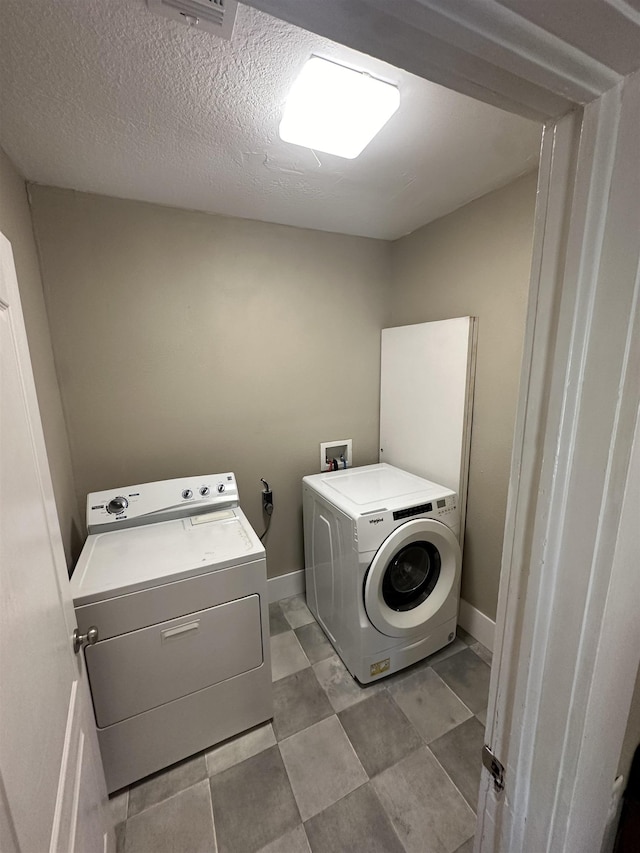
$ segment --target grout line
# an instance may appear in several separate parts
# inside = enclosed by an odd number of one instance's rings
[[[471,717],[475,716],[474,712],[469,707],[450,685],[434,670],[434,673],[439,680],[441,681],[445,688],[451,692],[454,697],[468,710]],[[437,737],[432,740],[437,740]],[[461,725],[462,723],[457,724]],[[449,731],[454,730],[450,729]],[[456,726],[452,728],[456,728]]]
[[[303,828],[305,828],[305,824],[313,820],[341,802],[352,794],[370,784],[371,780],[367,775],[367,779],[352,790],[345,794],[337,800],[324,808],[319,812],[306,819],[306,821],[302,821]],[[305,830],[305,837],[306,835],[306,828]],[[308,842],[308,835],[307,840]]]
[[[210,780],[210,776],[207,779],[207,784],[209,796],[210,811],[211,815],[213,836],[214,846],[214,853],[218,853],[217,832],[216,834],[215,820],[213,806],[213,797],[212,788]]]
[[[424,745],[426,745],[426,742],[422,734],[421,734],[402,708],[395,700],[393,695],[391,691],[385,685],[385,689],[389,695],[391,700],[396,708],[397,708],[409,724],[416,732],[420,738]]]
[[[125,820],[121,822],[114,827],[114,831],[116,831],[116,853],[124,853],[126,850],[126,843],[127,821],[126,817]],[[123,834],[122,845],[118,848],[117,839],[117,826],[121,825]]]
[[[461,797],[465,804],[472,810],[473,814],[477,817],[477,800],[476,803],[476,808],[470,805],[462,792],[458,787],[444,766],[435,754],[430,748],[429,744],[425,744],[425,747],[433,758],[443,771]]]
[[[133,815],[127,817],[127,821],[137,817],[140,815],[144,814],[178,796],[191,788],[204,782],[208,782],[210,777],[206,776],[205,778],[192,783],[164,798],[151,804],[142,810],[137,812]],[[206,768],[206,761],[205,763],[205,770]]]
[[[366,781],[365,784],[371,780],[371,778],[366,770],[362,764],[353,744],[352,743],[346,731],[343,726],[337,713],[335,714],[336,718],[341,729],[352,751],[355,758],[362,769],[366,777]]]
[[[467,647],[484,663],[491,669],[493,665],[493,655],[491,651],[481,643],[477,640],[473,645],[479,646],[486,651],[488,655],[491,659],[491,663],[484,659],[471,645]]]
[[[446,769],[439,760],[435,754],[430,748],[430,744],[453,731],[457,728],[476,716],[460,698],[434,670],[434,674],[441,680],[443,684],[461,703],[469,712],[471,716],[463,721],[432,740],[428,742],[414,724],[408,717],[404,711],[394,699],[393,694],[388,690],[390,696],[395,705],[407,720],[408,722],[417,733],[426,749],[443,771],[461,797],[466,805],[471,809],[477,818],[477,810],[471,806]]]
[[[334,710],[332,714],[317,721],[290,735],[277,741],[276,745],[279,747],[283,743],[294,737],[308,731],[310,729],[328,720],[333,716],[337,717],[337,712]]]
[[[311,853],[311,848],[305,826],[304,822],[301,822],[302,829],[306,843],[308,852]]]
[[[468,706],[462,700],[458,695],[439,675],[435,670],[432,670],[435,676],[441,681],[443,685],[463,706],[469,713],[471,716],[449,729],[441,735],[431,741],[427,741],[396,700],[386,684],[385,687],[395,705],[407,720],[409,723],[416,731],[425,745],[431,743],[450,732],[469,719],[476,716]]]
[[[388,812],[383,801],[379,795],[374,783],[375,779],[379,777],[383,773],[395,766],[400,762],[396,763],[375,776],[371,781],[370,789],[378,802],[383,813],[386,817],[399,843],[400,847],[406,851],[406,847],[398,831],[393,815]]]
[[[303,652],[303,653],[309,664],[309,667],[312,667],[313,665],[303,646],[298,637],[296,633],[296,629],[294,629],[294,634]]]

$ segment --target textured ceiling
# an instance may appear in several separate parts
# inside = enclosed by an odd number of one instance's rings
[[[0,144],[30,181],[217,213],[345,233],[395,239],[536,167],[540,126],[450,91],[247,7],[240,5],[233,39],[229,42],[152,15],[143,0],[0,0]],[[333,58],[396,83],[401,91],[401,108],[358,159],[350,161],[283,143],[276,135],[282,103],[297,72],[312,53]]]

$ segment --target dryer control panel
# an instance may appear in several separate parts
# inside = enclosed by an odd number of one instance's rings
[[[161,481],[117,488],[106,491],[90,493],[87,497],[86,520],[88,533],[104,532],[111,529],[119,529],[195,515],[199,515],[226,507],[239,505],[238,490],[234,473],[225,473]]]

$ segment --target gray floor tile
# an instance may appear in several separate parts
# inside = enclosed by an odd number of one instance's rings
[[[310,853],[310,849],[305,830],[302,824],[300,824],[282,836],[261,849],[258,853]]]
[[[304,822],[367,781],[367,776],[337,717],[332,716],[281,742],[279,746],[301,816]]]
[[[474,839],[473,835],[471,838],[458,848],[458,850],[454,853],[473,853]]]
[[[305,826],[313,853],[388,853],[404,853],[404,849],[371,784],[365,784],[308,821]]]
[[[311,666],[293,630],[271,637],[270,641],[271,647],[272,681],[276,681],[306,667]]]
[[[311,664],[316,663],[329,657],[335,653],[333,648],[320,627],[317,622],[313,622],[296,629],[295,632]]]
[[[286,620],[278,602],[273,602],[269,604],[269,612],[270,634],[272,636],[291,630],[291,626]]]
[[[390,694],[427,743],[453,728],[472,716],[471,712],[431,668],[426,668],[403,680],[389,685]]]
[[[363,687],[352,677],[338,656],[334,655],[312,666],[319,682],[326,693],[331,704],[336,711],[340,711],[384,689],[384,683],[376,683]]]
[[[115,825],[116,853],[125,853],[126,827],[126,821],[123,821]]]
[[[300,817],[278,747],[272,747],[212,777],[210,781],[217,840],[220,853],[254,853],[287,833],[300,823]]]
[[[208,782],[203,781],[128,819],[126,824],[125,853],[203,853],[216,850]]]
[[[271,723],[267,723],[231,739],[207,752],[205,756],[208,775],[211,776],[243,761],[276,744],[276,739]]]
[[[467,649],[439,663],[434,664],[433,668],[473,713],[478,713],[487,707],[490,673],[490,668],[471,649]]]
[[[473,809],[477,808],[478,793],[482,763],[481,753],[484,742],[484,726],[475,718],[471,718],[429,745],[432,751]]]
[[[468,646],[477,641],[472,635],[467,632],[458,625],[456,631],[458,639],[459,638]]]
[[[205,779],[207,775],[206,763],[203,753],[174,765],[149,777],[134,785],[129,789],[128,812],[129,817],[137,814],[153,805],[162,801],[190,786]]]
[[[363,766],[370,778],[396,763],[412,751],[422,746],[422,740],[420,736],[385,690],[340,712],[339,718]]]
[[[492,652],[479,642],[473,642],[469,647],[490,667],[492,666]]]
[[[427,665],[432,665],[442,660],[444,660],[454,655],[463,650],[468,646],[459,638],[457,636],[452,642],[440,650],[429,656],[426,660]]]
[[[298,595],[290,598],[281,600],[279,604],[286,619],[292,628],[297,628],[315,621],[313,615],[307,607],[304,595]]]
[[[421,671],[430,667],[432,663],[436,663],[454,655],[467,648],[466,644],[457,637],[454,641],[432,655],[405,669],[399,671],[388,677],[385,681],[387,688],[391,684],[397,683],[410,677]]]
[[[404,846],[407,853],[452,853],[473,834],[475,827],[475,816],[472,810],[427,748],[422,748],[412,753],[400,762],[377,776],[372,783]]]
[[[487,710],[485,707],[485,709],[477,714],[476,715],[477,718],[483,727],[486,728],[487,722]]]
[[[128,811],[128,799],[129,793],[128,789],[125,789],[109,796],[109,803],[114,825],[126,820]]]
[[[333,714],[334,711],[318,681],[312,668],[309,667],[275,682],[273,686],[274,714],[273,727],[278,740],[282,740]]]

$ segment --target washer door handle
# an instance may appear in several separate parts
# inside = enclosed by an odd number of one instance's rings
[[[98,630],[96,626],[91,626],[84,635],[80,633],[79,629],[76,627],[73,632],[73,638],[72,640],[74,653],[78,654],[81,648],[87,645],[95,645],[99,638],[98,635]]]

